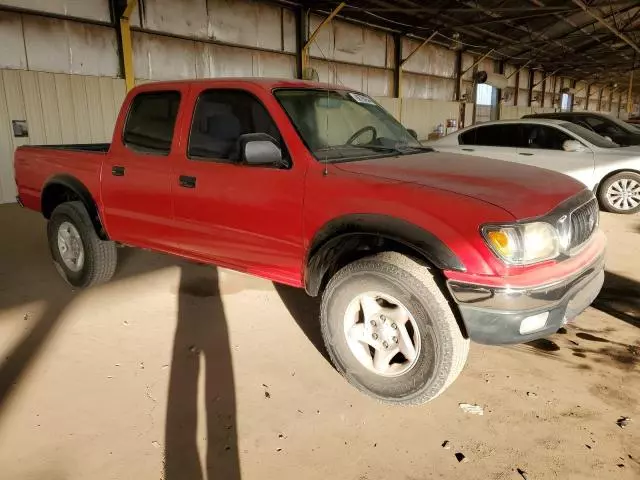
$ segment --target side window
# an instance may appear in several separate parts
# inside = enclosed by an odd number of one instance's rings
[[[523,130],[526,146],[525,148],[555,150],[563,150],[562,144],[567,140],[573,140],[573,138],[561,131],[555,128],[542,125],[531,124],[527,125],[523,125]]]
[[[462,145],[476,145],[476,133],[478,129],[479,128],[473,128],[463,133],[458,136],[459,144]]]
[[[241,135],[249,133],[265,133],[274,138],[285,155],[281,136],[274,122],[265,107],[252,95],[245,91],[217,89],[203,92],[197,99],[192,121],[188,150],[188,155],[190,159],[228,163],[238,162],[240,156],[238,141]]]
[[[602,136],[619,135],[625,133],[613,122],[609,121],[605,119],[601,119],[597,117],[593,117],[589,116],[591,117],[587,117],[586,121],[595,132]]]
[[[175,91],[167,91],[165,92],[158,92],[140,93],[133,99],[123,132],[123,142],[129,148],[137,152],[164,155],[169,154],[173,137],[175,124],[180,101],[180,93]]]
[[[480,126],[477,130],[476,141],[476,145],[503,147],[509,147],[514,148],[519,146],[519,128],[518,124],[499,124],[495,125]]]

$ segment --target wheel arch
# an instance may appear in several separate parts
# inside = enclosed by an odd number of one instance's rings
[[[77,200],[82,202],[90,216],[91,221],[98,236],[102,240],[109,240],[108,236],[101,220],[96,202],[87,187],[77,178],[70,175],[65,174],[54,176],[47,181],[42,191],[41,198],[41,211],[44,217],[49,219],[52,213],[57,206],[64,202]]]
[[[629,172],[634,173],[640,175],[640,171],[632,168],[622,168],[609,172],[595,185],[593,190],[594,194],[598,194],[602,185],[611,177],[620,173]]]
[[[440,270],[446,269],[463,271],[467,270],[464,265],[445,243],[432,233],[407,221],[386,215],[372,214],[353,214],[334,219],[323,226],[314,236],[305,259],[304,278],[304,287],[309,295],[316,296],[321,292],[331,275],[350,262],[384,251],[396,251],[424,262]]]

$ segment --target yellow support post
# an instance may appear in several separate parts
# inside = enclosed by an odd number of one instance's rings
[[[340,11],[346,6],[346,2],[341,2],[329,15],[329,16],[322,21],[314,31],[306,42],[302,49],[302,53],[301,58],[302,62],[302,70],[303,75],[308,66],[309,60],[309,49],[312,43],[315,39],[320,30],[326,25],[331,22]]]
[[[133,63],[133,55],[131,35],[130,24],[130,17],[137,4],[137,0],[128,0],[127,5],[120,19],[120,23],[124,70],[125,82],[127,91],[130,91],[135,85],[135,79]]]

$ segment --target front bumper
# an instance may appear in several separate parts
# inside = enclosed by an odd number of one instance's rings
[[[457,304],[468,334],[473,341],[485,344],[507,344],[527,342],[553,334],[566,323],[576,317],[594,301],[601,289],[604,281],[604,251],[601,251],[588,265],[574,274],[553,283],[519,288],[487,286],[451,280],[447,281],[448,288]],[[543,325],[532,331],[521,333],[521,328],[524,320],[537,315],[543,315],[549,312]]]

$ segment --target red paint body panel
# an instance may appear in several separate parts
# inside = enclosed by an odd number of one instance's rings
[[[126,98],[117,121],[110,151],[104,154],[21,146],[16,152],[15,165],[19,195],[26,207],[39,210],[42,188],[57,174],[72,175],[85,185],[95,201],[109,238],[134,246],[149,248],[240,270],[291,285],[302,286],[308,251],[317,233],[330,221],[351,214],[377,214],[396,217],[430,232],[448,246],[466,268],[466,272],[445,272],[452,278],[512,279],[513,283],[531,281],[538,276],[554,275],[577,268],[577,263],[567,261],[554,265],[508,268],[488,250],[478,231],[482,223],[505,222],[542,215],[584,188],[571,178],[541,169],[480,158],[431,153],[328,165],[326,169],[311,155],[271,91],[277,88],[327,88],[323,85],[303,81],[235,78],[153,83],[136,87]],[[187,156],[187,144],[195,101],[203,89],[227,88],[247,90],[262,102],[277,125],[292,159],[292,167],[286,170],[190,160]],[[167,156],[135,154],[122,143],[121,134],[133,96],[142,91],[179,90],[181,99],[171,151]],[[178,179],[182,175],[197,177],[197,189],[179,188]],[[126,176],[112,176],[112,166],[126,167]]]

